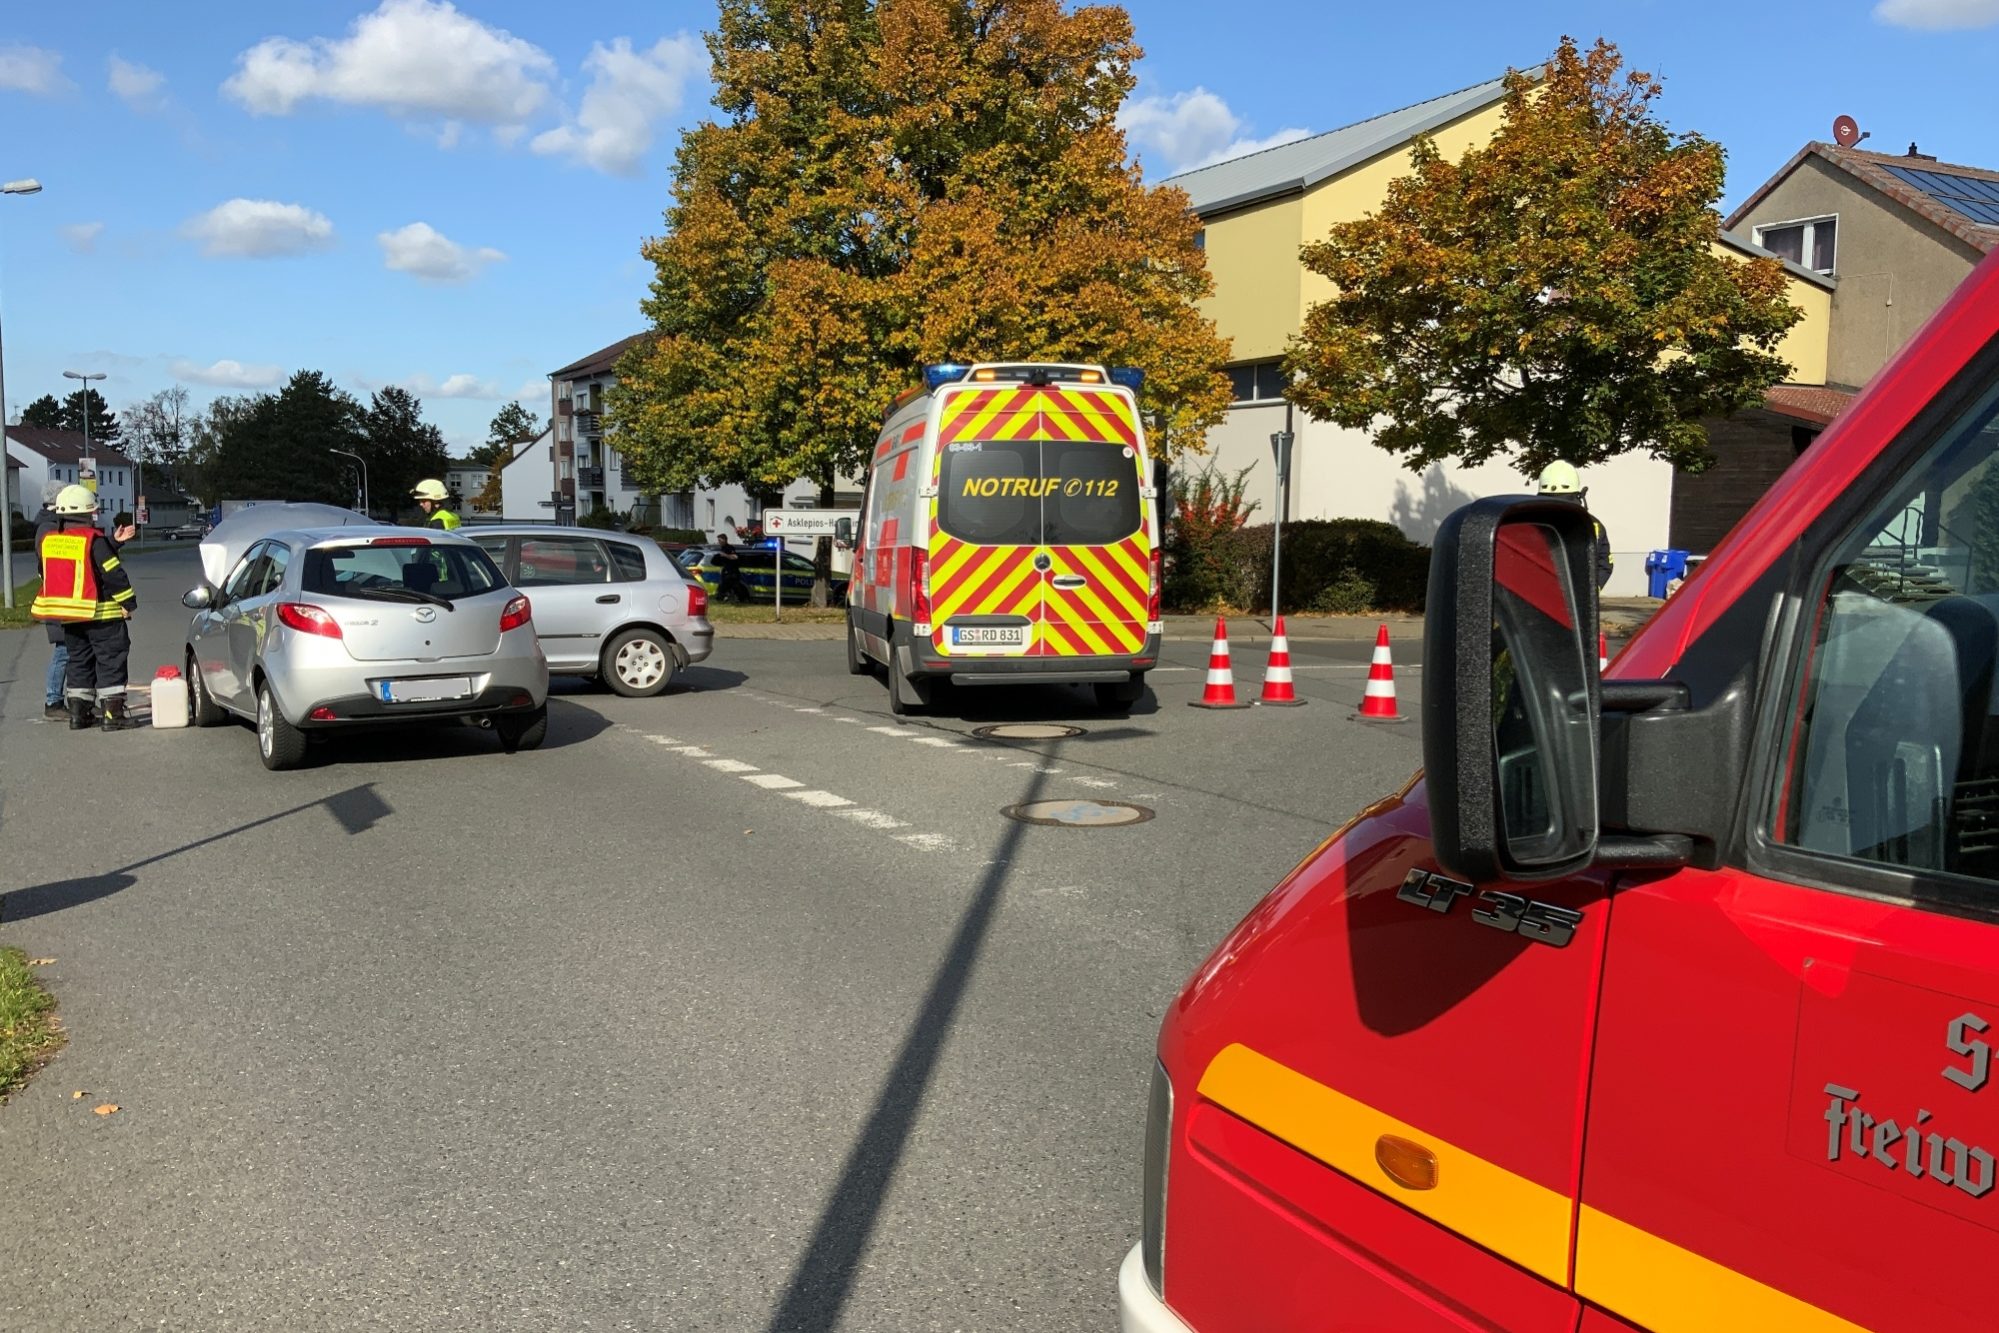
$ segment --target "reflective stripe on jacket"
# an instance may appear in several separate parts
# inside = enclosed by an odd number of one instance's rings
[[[430,515],[427,524],[441,527],[444,531],[454,531],[460,527],[460,521],[457,515],[447,509],[439,508]]]
[[[43,574],[42,588],[31,604],[30,612],[36,619],[70,623],[118,620],[136,606],[136,595],[111,544],[91,526],[59,527],[46,532],[39,545]]]

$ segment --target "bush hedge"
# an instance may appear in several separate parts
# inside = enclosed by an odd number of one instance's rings
[[[1285,524],[1282,543],[1283,611],[1347,614],[1422,610],[1427,586],[1430,550],[1410,540],[1391,523],[1364,519],[1298,520]],[[1266,611],[1270,605],[1272,526],[1265,523],[1213,535],[1197,549],[1170,533],[1166,549],[1165,602],[1170,609],[1185,612],[1221,610]]]

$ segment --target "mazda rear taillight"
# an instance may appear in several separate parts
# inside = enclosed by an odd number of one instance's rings
[[[502,612],[499,628],[502,633],[530,624],[532,619],[531,603],[526,596],[516,596],[507,603]]]
[[[315,605],[294,603],[281,603],[276,606],[277,617],[283,625],[297,631],[337,639],[343,639],[343,632],[338,622],[325,610]]]
[[[704,617],[708,606],[709,597],[705,588],[698,584],[689,584],[688,589],[688,605],[687,614],[694,618]]]
[[[1150,555],[1150,584],[1147,617],[1149,623],[1159,623],[1162,617],[1162,552],[1155,546]]]
[[[911,548],[910,559],[910,594],[911,620],[918,625],[928,625],[931,618],[931,609],[927,586],[927,552],[918,548]]]

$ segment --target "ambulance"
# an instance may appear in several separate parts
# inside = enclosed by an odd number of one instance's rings
[[[1999,255],[1987,260],[1775,484],[1600,676],[1591,523],[1581,507],[1528,495],[1480,499],[1448,518],[1433,547],[1423,675],[1423,772],[1350,819],[1253,907],[1170,1003],[1159,1034],[1144,1144],[1142,1217],[1117,1282],[1124,1333],[1632,1333],[1992,1333],[1999,1319],[1999,470]]]
[[[1143,375],[1135,369],[1051,363],[980,363],[925,366],[924,381],[892,402],[875,446],[857,525],[845,520],[840,539],[855,546],[847,613],[849,670],[858,675],[885,666],[892,713],[928,706],[936,681],[968,685],[1067,683],[1092,685],[1099,707],[1122,711],[1141,698],[1147,671],[1157,663],[1161,634],[1160,475],[1154,473],[1135,400]]]

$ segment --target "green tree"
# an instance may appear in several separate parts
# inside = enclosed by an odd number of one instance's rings
[[[52,395],[46,394],[31,402],[21,413],[20,424],[45,429],[64,429],[62,404]]]
[[[180,484],[178,473],[185,458],[195,416],[187,388],[178,385],[156,393],[125,409],[122,415],[123,437],[127,451],[143,462],[146,479],[140,490],[157,492],[161,486],[174,491]]]
[[[399,510],[414,507],[410,492],[418,481],[428,478],[443,479],[449,458],[439,428],[423,420],[421,401],[403,388],[392,386],[373,393],[369,406],[359,416],[364,444],[360,451],[367,459],[370,488],[375,507]]]
[[[271,499],[352,505],[354,463],[330,452],[333,448],[362,453],[361,406],[320,371],[299,371],[275,394],[258,395],[223,415],[207,484],[217,499]],[[370,481],[380,494],[370,463]]]
[[[1662,84],[1647,73],[1627,72],[1615,47],[1601,40],[1586,54],[1565,36],[1541,83],[1520,72],[1508,73],[1503,125],[1490,142],[1449,163],[1427,139],[1415,146],[1413,172],[1393,183],[1378,214],[1343,224],[1303,251],[1304,266],[1336,283],[1339,294],[1312,307],[1290,349],[1294,401],[1318,419],[1375,430],[1376,443],[1417,471],[1446,458],[1471,463],[1507,456],[1528,476],[1556,459],[1582,466],[1638,449],[1692,471],[1711,461],[1702,420],[1754,405],[1788,370],[1773,348],[1800,315],[1785,299],[1783,270],[1775,260],[1737,261],[1714,253],[1725,153],[1696,134],[1672,134],[1654,113]]]
[[[119,420],[111,411],[103,397],[92,387],[87,385],[62,399],[59,428],[82,433],[88,417],[88,434],[93,442],[114,443],[120,439],[121,431]]]
[[[543,429],[538,417],[516,401],[503,406],[490,422],[488,439],[485,444],[474,448],[468,454],[469,460],[488,468],[511,457],[512,448],[522,441],[537,438]]]
[[[625,354],[609,407],[619,449],[650,491],[733,482],[757,491],[811,478],[828,504],[835,477],[860,469],[891,398],[916,383],[922,363],[958,359],[1062,359],[1136,365],[1148,374],[1142,401],[1177,447],[1195,447],[1228,407],[1227,345],[1195,304],[1212,289],[1186,194],[1142,184],[1114,118],[1132,86],[1137,48],[1124,10],[1095,4],[1067,11],[1058,0],[722,0],[717,30],[708,37],[719,116],[683,136],[665,232],[641,249],[656,271],[644,309],[657,335]]]

